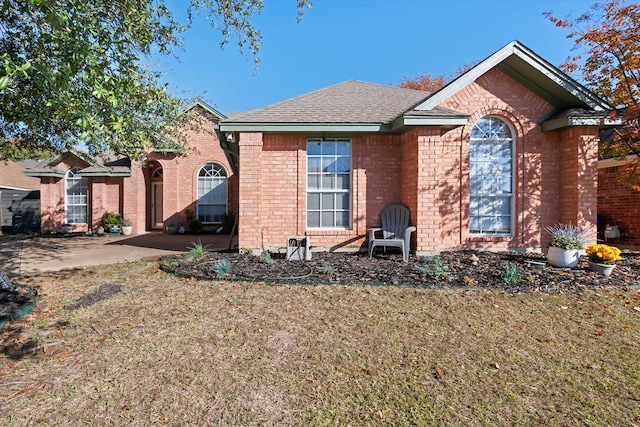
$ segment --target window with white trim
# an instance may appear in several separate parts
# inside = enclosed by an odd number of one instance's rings
[[[72,168],[67,172],[65,180],[65,203],[66,223],[73,224],[83,224],[87,223],[88,179],[79,175],[80,168]]]
[[[227,180],[227,173],[223,167],[214,163],[208,163],[203,166],[198,173],[197,184],[197,217],[203,224],[222,223],[222,215],[227,212],[227,189],[228,185]]]
[[[475,124],[471,132],[470,147],[470,233],[486,235],[511,235],[513,226],[513,176],[514,142],[511,129],[506,122],[495,117],[483,117]]]
[[[349,140],[337,139],[325,139],[321,140],[309,140],[307,144],[307,228],[346,229],[350,228],[351,208],[351,145]]]

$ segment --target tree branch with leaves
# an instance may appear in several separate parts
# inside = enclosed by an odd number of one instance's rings
[[[581,53],[568,58],[560,67],[567,72],[579,72],[587,86],[618,109],[611,114],[618,115],[624,119],[624,126],[614,130],[611,137],[601,145],[601,157],[606,158],[617,157],[626,159],[630,155],[636,157],[634,161],[622,167],[620,176],[623,183],[640,191],[640,7],[640,3],[617,0],[593,4],[589,11],[575,18],[568,17],[559,18],[548,12],[544,15],[559,28],[568,29],[567,38],[575,40],[575,49]]]
[[[200,12],[204,14],[215,29],[223,35],[222,48],[235,38],[242,53],[246,48],[258,66],[261,34],[250,22],[263,8],[263,0],[191,0],[187,3],[187,22],[177,22],[164,0],[3,0],[0,5],[0,157],[8,157],[12,150],[22,152],[60,151],[83,143],[92,151],[112,150],[139,159],[153,144],[159,134],[184,144],[185,126],[196,126],[179,111],[184,102],[168,93],[167,86],[159,84],[160,74],[149,67],[148,58],[154,53],[171,54],[182,45],[180,36]],[[297,0],[299,17],[305,7],[311,7],[311,0]]]

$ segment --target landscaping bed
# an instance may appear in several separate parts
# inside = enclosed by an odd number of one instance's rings
[[[180,276],[208,279],[219,277],[225,279],[259,281],[274,283],[370,285],[391,285],[420,288],[435,288],[458,287],[502,289],[511,292],[548,291],[586,287],[609,286],[624,288],[638,287],[637,278],[640,273],[640,253],[626,251],[610,277],[605,277],[589,270],[586,256],[582,258],[576,269],[557,268],[547,265],[545,256],[540,253],[498,252],[463,250],[441,252],[438,256],[424,257],[411,256],[409,262],[403,263],[401,253],[377,253],[371,259],[364,253],[342,253],[314,252],[310,261],[286,261],[283,255],[271,254],[272,264],[263,260],[258,256],[242,253],[208,252],[198,258],[176,255],[162,258],[160,266],[163,270]],[[226,274],[220,274],[220,260],[226,260],[229,264]]]

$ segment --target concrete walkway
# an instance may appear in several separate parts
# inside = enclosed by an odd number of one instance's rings
[[[0,270],[5,271],[10,278],[88,266],[109,264],[161,257],[165,255],[187,252],[191,244],[200,242],[211,250],[223,250],[228,248],[230,235],[169,235],[159,232],[150,232],[143,234],[124,236],[85,236],[37,238],[18,240],[9,236],[0,238]],[[234,249],[236,243],[234,237]]]

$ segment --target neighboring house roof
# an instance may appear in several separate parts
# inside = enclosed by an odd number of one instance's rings
[[[27,191],[39,189],[40,181],[36,178],[29,177],[24,174],[24,168],[19,164],[9,160],[0,160],[0,189],[16,190]]]

